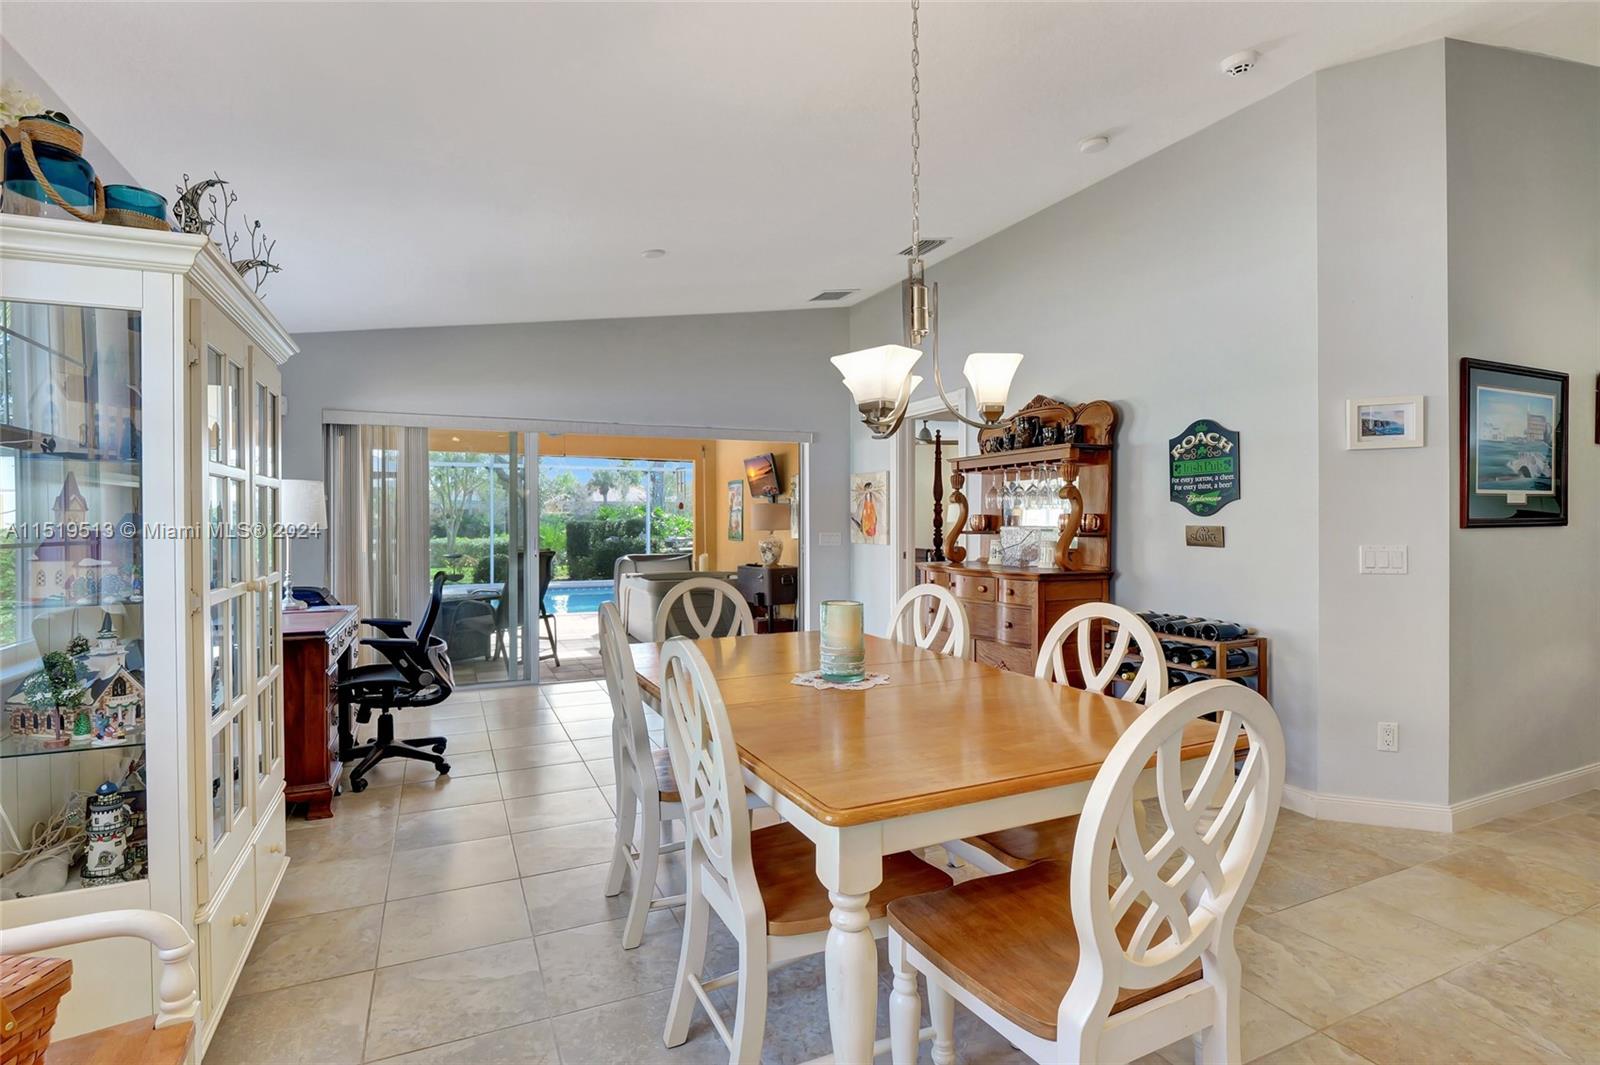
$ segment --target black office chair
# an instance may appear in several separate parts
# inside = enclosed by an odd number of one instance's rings
[[[441,571],[435,575],[428,604],[413,637],[405,634],[410,623],[402,619],[369,618],[362,621],[383,633],[383,637],[365,638],[360,642],[379,651],[389,662],[352,668],[339,680],[340,707],[340,756],[345,765],[359,758],[350,775],[351,790],[361,793],[367,786],[365,775],[380,762],[392,756],[432,763],[441,775],[451,770],[443,755],[448,741],[443,737],[425,737],[396,740],[392,712],[399,709],[427,707],[444,701],[454,691],[453,671],[445,640],[431,634],[441,612],[442,590],[449,576]],[[355,706],[355,724],[369,723],[374,711],[379,712],[377,737],[369,744],[356,745],[350,707]]]

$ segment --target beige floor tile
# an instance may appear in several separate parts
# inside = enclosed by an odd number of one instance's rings
[[[1269,848],[1269,858],[1273,863],[1309,880],[1326,886],[1330,892],[1340,890],[1401,870],[1406,864],[1336,838],[1326,832],[1317,834],[1293,835],[1282,839],[1274,838]]]
[[[1314,1034],[1312,1029],[1271,1004],[1246,991],[1241,1000],[1240,1020],[1242,1060],[1248,1061],[1290,1045]],[[1180,1041],[1160,1051],[1160,1056],[1172,1065],[1194,1065],[1193,1041]]]
[[[1520,831],[1569,814],[1583,811],[1584,804],[1570,800],[1563,800],[1502,817],[1457,834],[1470,838]]]
[[[515,834],[510,838],[515,847],[516,861],[524,877],[610,861],[614,839],[614,822],[607,818]]]
[[[598,788],[590,788],[507,799],[504,805],[512,833],[528,832],[612,817],[611,808]]]
[[[489,730],[500,730],[541,725],[557,724],[559,719],[553,710],[541,704],[519,705],[506,704],[486,707],[483,716]]]
[[[552,712],[566,726],[598,720],[610,723],[614,715],[613,705],[608,698],[603,700],[588,703],[559,705]]]
[[[382,819],[337,817],[313,823],[316,828],[286,833],[286,852],[294,861],[313,862],[362,857],[387,856],[391,850],[396,830],[394,825]]]
[[[580,720],[563,719],[562,725],[570,739],[575,740],[603,738],[609,740],[615,725],[609,712],[606,716]]]
[[[1322,1034],[1318,1033],[1256,1058],[1249,1065],[1372,1065],[1367,1059]]]
[[[1579,875],[1564,867],[1522,855],[1511,857],[1501,850],[1489,847],[1474,847],[1431,862],[1429,866],[1484,888],[1542,908],[1565,914],[1573,914],[1600,903],[1600,881]]]
[[[363,972],[263,993],[233,996],[205,1056],[206,1065],[352,1065],[362,1060],[374,974]]]
[[[623,892],[608,899],[603,890],[610,869],[607,863],[527,877],[521,882],[531,925],[535,935],[625,918],[631,897],[631,883],[625,879]]]
[[[317,862],[291,861],[264,921],[271,922],[369,905],[383,901],[388,881],[389,855],[382,855]]]
[[[1269,857],[1263,863],[1256,882],[1249,896],[1249,906],[1261,913],[1272,913],[1333,893],[1337,889],[1320,879],[1307,875],[1275,861]]]
[[[446,750],[450,769],[449,776],[456,778],[492,773],[496,771],[494,756],[489,750],[470,753],[458,753],[452,750]],[[426,762],[408,760],[404,767],[404,781],[430,783],[440,775],[436,767]]]
[[[392,965],[531,936],[531,930],[519,882],[504,881],[386,903],[378,966]]]
[[[489,741],[492,749],[497,750],[563,742],[569,738],[560,724],[534,724],[510,728],[494,730],[489,733]]]
[[[615,765],[609,756],[601,760],[587,761],[584,764],[594,783],[604,790],[610,790],[615,782]]]
[[[373,786],[360,793],[355,793],[347,787],[332,800],[333,818],[311,821],[299,816],[286,819],[286,829],[290,831],[319,830],[342,821],[347,823],[357,819],[382,826],[386,830],[392,830],[399,806],[399,788],[388,786]]]
[[[1459,1065],[1466,1062],[1493,1065],[1551,1060],[1542,1048],[1499,1026],[1479,1012],[1464,1006],[1452,987],[1442,981],[1432,981],[1329,1027],[1325,1034],[1374,1062],[1414,1065]]]
[[[1600,847],[1600,814],[1586,812],[1571,814],[1545,822],[1541,827],[1550,831],[1566,834],[1590,846]]]
[[[625,951],[619,948],[624,921],[619,920],[543,934],[535,938],[553,1014],[559,1015],[668,988],[675,975],[681,936],[677,923],[669,913],[657,911],[648,916],[641,946]],[[558,1024],[558,1042],[565,1032]]]
[[[571,742],[563,740],[559,742],[496,750],[493,754],[496,770],[501,771],[512,771],[546,765],[575,763],[581,760],[575,747]]]
[[[1264,918],[1237,931],[1235,941],[1244,966],[1244,987],[1317,1030],[1412,987],[1391,974],[1383,965],[1356,957],[1272,918]]]
[[[405,784],[400,790],[400,808],[403,814],[427,810],[499,801],[502,797],[497,776],[481,775],[460,778],[438,777],[433,780]]]
[[[608,733],[598,737],[579,739],[574,739],[573,744],[582,758],[586,761],[600,761],[609,760],[612,756],[612,739]]]
[[[541,1020],[446,1043],[394,1057],[382,1059],[382,1065],[561,1065],[552,1022]]]
[[[480,752],[491,750],[487,732],[481,731],[474,731],[467,734],[448,738],[447,749],[444,753],[448,759],[464,754]]]
[[[600,704],[609,704],[609,695],[600,684],[593,683],[547,688],[543,694],[544,700],[557,709],[568,706]]]
[[[234,990],[234,995],[247,995],[369,970],[375,967],[383,916],[383,905],[376,904],[355,909],[341,910],[266,924],[262,927]]]
[[[514,798],[554,792],[586,789],[593,786],[593,777],[580,762],[535,767],[498,773],[498,779],[505,798]]]
[[[606,1062],[626,1063],[633,1065],[723,1065],[729,1060],[728,1051],[702,1011],[697,1010],[691,1023],[687,1042],[678,1048],[665,1048],[661,1042],[671,991],[661,991],[556,1017],[553,1023],[564,1062],[579,1065]]]
[[[1526,962],[1557,974],[1575,986],[1588,989],[1596,1001],[1600,1002],[1600,951],[1600,908],[1565,920],[1506,947],[1503,953],[1516,960]]]
[[[1266,922],[1280,922],[1357,957],[1384,966],[1393,978],[1415,985],[1468,962],[1486,952],[1486,946],[1413,915],[1350,892],[1340,892],[1253,922],[1252,928],[1260,931]]]
[[[1449,833],[1412,830],[1316,820],[1310,833],[1311,839],[1323,839],[1362,849],[1406,866],[1420,864],[1464,849],[1471,844]]]
[[[378,970],[374,984],[366,1051],[368,1059],[378,1059],[483,1034],[547,1018],[548,1014],[538,959],[531,939],[492,945]]]
[[[1551,828],[1549,822],[1532,827],[1483,838],[1486,845],[1517,858],[1531,859],[1554,865],[1591,880],[1600,881],[1600,846],[1588,845],[1568,833]]]
[[[425,722],[407,720],[397,727],[397,732],[401,732],[403,738],[407,736],[442,736],[452,741],[447,747],[453,746],[455,741],[465,737],[475,737],[485,735],[488,731],[481,714],[475,716],[454,718]]]
[[[1587,957],[1585,965],[1546,967],[1501,951],[1449,973],[1444,979],[1464,994],[1463,1005],[1542,1048],[1551,1056],[1562,1055],[1574,1061],[1600,1061],[1600,952]]]
[[[507,834],[396,852],[392,861],[387,897],[394,900],[518,878],[517,860],[511,839]]]
[[[373,766],[363,777],[369,789],[395,787],[404,782],[408,764],[397,759],[391,759]],[[344,766],[341,778],[341,787],[349,793],[352,764]]]
[[[1477,943],[1494,946],[1503,945],[1556,922],[1561,915],[1481,887],[1432,866],[1418,866],[1360,885],[1352,891],[1448,928]]]
[[[395,851],[402,851],[506,835],[510,832],[502,802],[491,802],[464,806],[450,807],[407,814],[401,820],[394,838]]]

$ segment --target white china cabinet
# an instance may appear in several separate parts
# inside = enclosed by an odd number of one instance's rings
[[[281,364],[296,346],[212,243],[194,236],[0,214],[0,684],[0,813],[0,927],[126,907],[159,909],[180,921],[198,942],[202,1055],[285,871],[280,603],[284,546],[277,527],[281,479]],[[121,938],[61,950],[75,965],[55,1034],[61,1037],[154,1013],[156,962],[146,942]],[[88,818],[86,844],[23,862],[37,834],[53,821],[71,837],[96,789],[101,808]]]

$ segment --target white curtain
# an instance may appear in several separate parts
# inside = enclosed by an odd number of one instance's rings
[[[331,589],[342,603],[359,605],[362,615],[418,620],[425,605],[429,586],[428,434],[426,428],[371,425],[330,424],[325,427],[325,477],[329,501],[329,572]]]

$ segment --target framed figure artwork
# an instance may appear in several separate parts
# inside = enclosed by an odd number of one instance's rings
[[[1568,510],[1567,462],[1568,377],[1565,373],[1462,357],[1460,369],[1460,527],[1566,526]]]
[[[888,499],[887,470],[878,472],[851,475],[850,492],[851,542],[866,544],[888,544]]]
[[[730,542],[742,542],[744,538],[744,511],[745,481],[741,479],[734,479],[727,482],[728,502],[728,518],[727,537]]]

